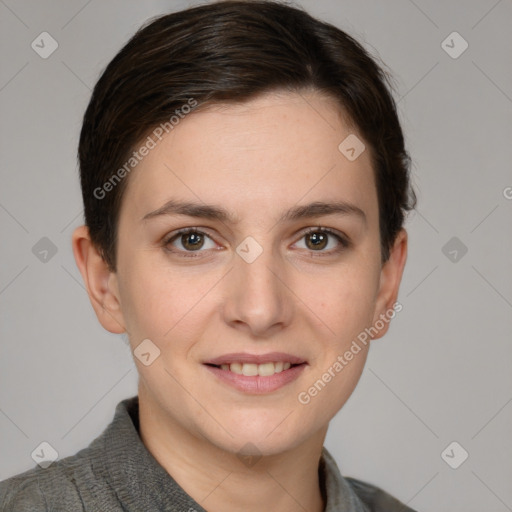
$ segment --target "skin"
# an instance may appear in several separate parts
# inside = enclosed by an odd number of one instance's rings
[[[381,263],[377,193],[368,148],[352,163],[337,148],[350,133],[358,134],[332,100],[312,92],[300,94],[270,93],[242,105],[220,105],[190,114],[151,151],[130,175],[119,218],[117,272],[111,272],[90,240],[86,226],[77,227],[73,235],[74,254],[99,321],[111,333],[128,332],[132,350],[148,338],[160,349],[160,355],[147,367],[134,357],[139,374],[140,427],[143,444],[186,492],[210,512],[278,510],[283,512],[303,509],[320,512],[324,508],[318,478],[318,464],[329,422],[355,389],[368,353],[365,347],[306,406],[298,401],[298,393],[308,390],[366,328],[372,325],[395,304],[407,253],[407,235],[403,229],[397,236],[386,264]],[[205,360],[232,352],[260,354],[278,351],[303,357],[308,363],[298,379],[273,392],[260,395],[240,392],[220,381],[202,364]],[[171,199],[224,207],[238,222],[173,214],[142,219]],[[279,220],[288,209],[312,203],[337,201],[356,205],[366,216],[339,213],[289,220]],[[180,235],[165,246],[170,234],[189,226],[206,233],[204,248],[187,253]],[[346,248],[330,234],[327,246],[316,249],[304,231],[309,228],[330,228],[351,241]],[[264,251],[253,263],[246,263],[235,250],[250,235]],[[250,468],[236,455],[262,455]],[[383,336],[388,323],[374,338]]]

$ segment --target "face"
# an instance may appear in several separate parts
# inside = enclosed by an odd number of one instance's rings
[[[346,137],[358,131],[351,129],[333,101],[317,95],[268,94],[243,105],[219,106],[190,114],[154,147],[131,174],[119,214],[117,270],[108,281],[120,305],[113,313],[129,333],[132,351],[143,342],[152,364],[146,365],[134,358],[140,376],[139,395],[170,424],[180,427],[222,449],[236,454],[245,443],[253,443],[262,454],[275,454],[299,445],[323,430],[352,393],[361,374],[369,346],[361,343],[350,361],[343,357],[360,334],[394,303],[403,261],[381,265],[377,193],[368,148],[352,162],[337,148]],[[342,371],[335,363],[343,358]]]

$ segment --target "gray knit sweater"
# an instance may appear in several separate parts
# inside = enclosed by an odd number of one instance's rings
[[[91,444],[74,455],[54,462],[45,469],[38,466],[0,482],[0,512],[159,512],[205,512],[203,508],[179,486],[144,446],[139,436],[138,396],[134,396],[120,402],[117,406],[113,421]],[[333,458],[324,448],[319,468],[319,474],[326,505],[325,512],[414,512],[383,491],[369,484],[353,479],[342,477]]]

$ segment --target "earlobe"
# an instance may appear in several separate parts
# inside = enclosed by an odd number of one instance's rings
[[[117,286],[116,275],[110,271],[107,264],[91,240],[88,228],[84,225],[75,229],[72,236],[72,246],[75,260],[83,279],[89,298],[100,323],[104,328],[110,332],[118,334],[125,332],[124,321],[120,305],[119,294]]]
[[[375,325],[383,313],[387,317],[396,310],[395,305],[397,301],[398,293],[407,257],[408,239],[407,233],[405,229],[401,229],[397,236],[391,249],[389,258],[382,266],[380,277],[379,291],[378,292],[373,323]],[[384,322],[385,326],[372,338],[376,339],[382,337],[387,331],[389,326],[389,322]]]

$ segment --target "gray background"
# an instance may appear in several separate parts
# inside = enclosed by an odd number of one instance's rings
[[[419,193],[419,209],[409,217],[410,252],[399,299],[404,306],[386,337],[373,344],[368,363],[356,392],[332,423],[326,444],[344,473],[379,485],[420,511],[512,511],[512,351],[510,340],[512,321],[512,203],[511,140],[512,88],[512,1],[306,0],[299,2],[311,13],[348,31],[381,57],[395,75],[401,117],[413,161],[414,183]],[[0,0],[1,67],[0,71],[1,147],[0,207],[1,243],[0,289],[1,343],[0,372],[0,480],[36,465],[29,455],[43,441],[48,441],[64,457],[86,446],[110,422],[117,401],[136,393],[136,370],[125,340],[102,329],[95,318],[71,252],[71,231],[83,221],[75,152],[82,117],[98,74],[140,24],[149,17],[197,3],[186,1],[52,1]],[[60,46],[48,59],[42,59],[30,46],[42,31],[48,31]],[[455,440],[470,454],[458,469],[451,469],[440,454]],[[467,50],[454,60],[440,44],[455,30],[470,44]],[[49,238],[58,251],[44,262],[34,247],[43,236]],[[452,463],[460,460],[461,448],[448,452]],[[447,39],[454,52],[461,48],[460,41]],[[442,249],[453,236],[456,244]]]

